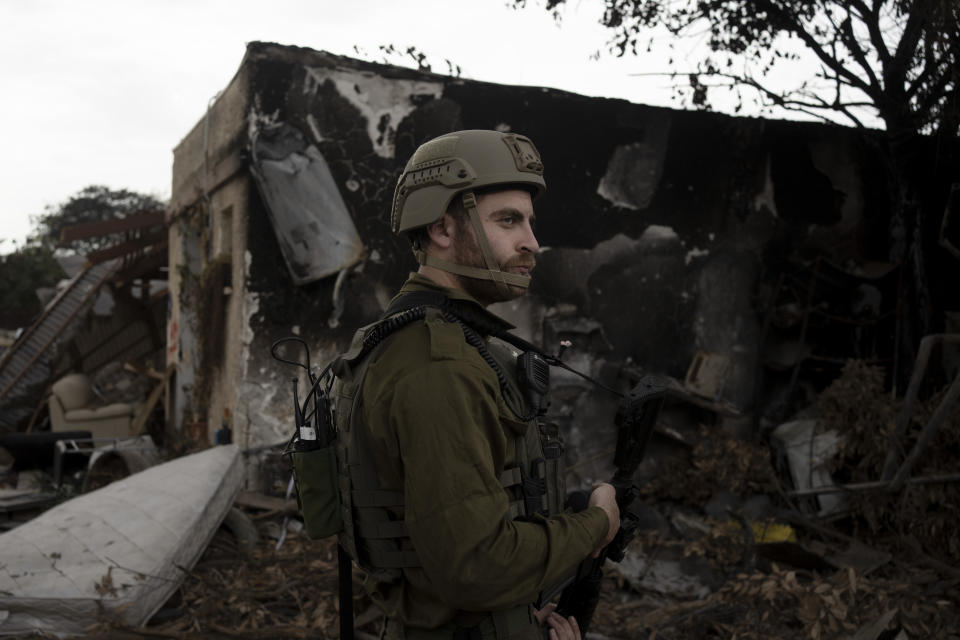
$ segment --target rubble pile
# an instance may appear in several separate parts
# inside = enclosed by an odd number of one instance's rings
[[[902,491],[892,492],[875,481],[881,476],[902,401],[885,392],[885,370],[853,360],[802,416],[816,423],[807,436],[811,441],[831,431],[832,450],[824,463],[834,484],[853,485],[853,491],[814,484],[812,489],[797,491],[787,460],[767,432],[745,438],[717,425],[702,426],[683,463],[643,484],[642,527],[621,564],[606,564],[601,599],[588,639],[770,638],[789,639],[853,638],[857,640],[960,639],[960,573],[955,519],[960,506],[960,488],[948,480],[918,481],[948,475],[957,457],[960,423],[956,410],[943,424]],[[135,629],[107,620],[87,630],[89,638],[339,638],[336,547],[333,539],[310,541],[290,511],[253,506],[255,501],[240,505],[259,539],[254,542],[222,526],[174,596],[145,627]],[[354,574],[354,602],[358,639],[378,638],[384,618],[363,593],[358,572]],[[902,448],[908,452],[944,394],[926,390],[917,402]],[[827,511],[816,497],[825,490],[841,497]]]
[[[845,508],[819,518],[814,503],[792,496],[790,480],[777,456],[761,441],[741,440],[717,429],[703,429],[698,444],[691,450],[687,470],[653,481],[644,488],[647,500],[669,524],[636,539],[632,553],[648,559],[666,556],[705,561],[721,583],[705,597],[689,598],[675,590],[666,596],[660,589],[636,588],[638,580],[625,567],[607,566],[605,595],[592,630],[612,638],[654,637],[659,638],[960,638],[960,571],[958,567],[956,515],[960,509],[960,486],[948,481],[907,484],[900,493],[870,485],[880,478],[902,402],[884,391],[884,369],[851,360],[837,379],[818,397],[816,434],[832,430],[839,432],[838,446],[828,464],[836,483],[868,485],[862,489],[843,492]],[[960,412],[954,410],[913,470],[912,478],[944,477],[954,471],[960,442]],[[909,451],[944,396],[944,389],[917,403],[902,449]],[[644,571],[656,566],[645,562]]]
[[[846,638],[894,638],[884,634],[894,621],[909,638],[954,638],[960,619],[956,609],[957,599],[956,580],[952,584],[953,593],[948,595],[943,584],[931,589],[930,572],[910,573],[898,580],[862,576],[852,569],[828,575],[782,568],[774,564],[769,570],[735,574],[727,578],[722,587],[704,599],[652,603],[641,597],[625,598],[613,588],[605,590],[605,597],[597,614],[594,630],[612,638],[736,638],[744,640]]]
[[[633,544],[632,552],[655,557],[675,552],[680,557],[706,560],[715,570],[716,588],[702,597],[685,598],[633,587],[616,566],[607,564],[601,601],[589,637],[617,639],[648,638],[737,638],[744,639],[895,638],[893,634],[881,635],[885,629],[901,629],[907,638],[955,638],[960,625],[960,575],[949,576],[908,555],[871,572],[852,569],[802,570],[756,556],[756,544],[730,523],[706,518],[707,532],[699,537],[649,532]],[[220,530],[174,597],[145,628],[133,629],[105,622],[89,630],[87,637],[126,640],[157,638],[339,638],[336,549],[333,539],[310,541],[302,532],[290,531],[278,550],[275,539],[264,534],[257,546],[247,553],[226,529]],[[354,574],[354,606],[358,620],[357,638],[368,640],[378,637],[382,618],[363,593]],[[278,522],[257,520],[261,533],[275,532]],[[813,536],[807,542],[814,550],[830,547]]]
[[[901,401],[884,392],[884,369],[856,361],[849,361],[838,379],[822,393],[819,400],[820,424],[836,429],[843,435],[839,451],[832,464],[833,476],[838,482],[863,483],[877,480],[881,475]],[[902,540],[921,545],[931,553],[942,554],[945,561],[955,565],[960,561],[960,539],[957,535],[957,514],[960,509],[960,482],[907,484],[901,492],[892,493],[883,490],[852,492],[847,496],[852,534],[857,538],[877,539],[898,549]],[[914,478],[935,477],[955,473],[960,452],[960,412],[955,407],[952,415],[942,424],[912,472]],[[912,415],[903,448],[908,452],[946,394],[946,386],[918,403]]]
[[[711,498],[719,488],[741,495],[773,493],[776,487],[776,478],[770,463],[770,448],[762,443],[735,438],[715,428],[705,426],[700,429],[698,438],[690,453],[689,466],[683,473],[658,473],[641,486],[642,494],[649,499],[661,500],[666,499],[700,507]]]
[[[831,466],[836,478],[849,482],[858,482],[874,480],[880,476],[888,449],[900,402],[884,391],[886,374],[884,368],[867,364],[858,360],[849,360],[844,366],[840,375],[818,397],[819,424],[840,430],[844,437],[840,445],[840,449]],[[914,425],[922,416],[914,415]]]

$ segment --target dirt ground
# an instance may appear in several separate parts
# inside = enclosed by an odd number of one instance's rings
[[[650,534],[635,542],[635,550],[654,555],[672,549],[691,556],[709,557],[728,570],[718,588],[705,597],[685,599],[634,589],[614,567],[608,563],[600,603],[589,634],[613,639],[692,638],[956,638],[960,623],[960,572],[915,550],[867,574],[851,569],[812,570],[799,569],[749,554],[752,547],[739,535],[721,524],[695,541]],[[89,638],[338,638],[336,549],[333,540],[312,541],[300,534],[290,533],[278,551],[275,540],[265,535],[250,554],[243,552],[231,532],[220,530],[175,597],[145,629],[126,629],[106,623],[90,630]],[[355,609],[358,621],[357,637],[368,640],[378,636],[382,619],[355,583]]]

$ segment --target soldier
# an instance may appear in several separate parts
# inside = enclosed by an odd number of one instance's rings
[[[386,637],[412,640],[551,639],[580,638],[575,620],[562,618],[548,605],[536,610],[532,605],[571,575],[580,562],[612,541],[620,523],[612,485],[596,485],[584,511],[566,511],[562,443],[555,429],[538,421],[542,400],[518,371],[516,350],[489,336],[513,327],[484,307],[524,295],[539,247],[534,234],[533,199],[545,190],[540,156],[528,137],[493,131],[460,131],[433,139],[417,149],[399,179],[392,208],[392,230],[409,236],[420,266],[404,284],[380,325],[392,327],[372,353],[354,365],[354,382],[336,391],[336,414],[344,445],[339,453],[341,474],[350,480],[340,492],[347,516],[341,542],[366,571],[365,588],[387,613]],[[408,316],[420,307],[416,322]]]

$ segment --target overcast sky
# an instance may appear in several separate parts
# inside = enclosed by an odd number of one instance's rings
[[[569,0],[559,27],[542,7],[542,0],[529,0],[526,10],[509,9],[506,0],[273,0],[267,3],[242,0],[0,0],[0,120],[5,124],[0,165],[1,254],[15,248],[11,241],[22,242],[31,227],[29,218],[93,183],[141,191],[166,199],[170,194],[172,150],[202,116],[209,100],[230,81],[243,56],[246,42],[261,40],[308,47],[356,57],[355,45],[379,61],[378,45],[415,46],[427,53],[437,72],[446,72],[444,57],[461,66],[463,77],[507,84],[547,86],[594,96],[619,97],[646,104],[671,105],[668,79],[630,75],[667,70],[665,47],[639,58],[591,57],[596,50],[605,51],[609,33],[599,25],[603,0]]]

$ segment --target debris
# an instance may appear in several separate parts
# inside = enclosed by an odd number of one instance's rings
[[[896,492],[902,488],[912,470],[942,424],[949,416],[960,395],[960,372],[956,377],[924,428],[913,447],[902,463],[898,470],[894,471],[898,455],[903,449],[902,441],[912,416],[913,408],[921,382],[925,376],[931,350],[936,345],[942,343],[960,343],[960,334],[926,335],[921,341],[915,365],[903,406],[898,417],[896,430],[893,435],[881,479],[890,482],[890,490]]]
[[[704,598],[711,592],[709,585],[697,574],[701,571],[709,571],[709,567],[692,567],[695,558],[684,558],[681,554],[676,557],[646,556],[628,550],[623,560],[615,566],[615,570],[620,573],[636,591],[649,591],[684,598]]]
[[[54,337],[64,340],[70,335],[71,323],[81,310],[91,304],[99,288],[113,276],[120,265],[119,259],[95,264],[87,264],[46,307],[42,315],[26,333],[0,357],[0,406],[4,407],[0,414],[0,428],[11,430],[30,416],[31,410],[21,401],[35,397],[35,388],[43,388],[50,373],[49,352],[55,343]]]
[[[717,399],[709,398],[694,392],[678,380],[669,376],[663,376],[668,385],[668,398],[682,402],[708,410],[719,416],[738,418],[743,415],[740,409],[731,403],[721,398]],[[643,370],[626,362],[621,368],[620,373],[624,378],[632,383],[640,380],[646,374]]]
[[[845,550],[829,556],[829,561],[836,566],[853,569],[861,575],[865,575],[886,564],[892,560],[892,555],[887,552],[879,551],[854,540]]]
[[[945,564],[955,566],[960,559],[960,539],[956,535],[955,513],[960,506],[960,486],[957,482],[956,452],[960,446],[960,415],[956,412],[944,422],[913,471],[915,482],[908,483],[898,494],[879,489],[870,490],[865,483],[877,481],[885,467],[898,415],[904,415],[903,406],[909,398],[895,401],[885,389],[885,370],[859,361],[849,361],[837,379],[819,395],[818,408],[821,422],[840,432],[843,437],[841,449],[831,463],[834,476],[845,485],[864,488],[845,495],[859,541],[865,542],[897,532],[895,539],[903,540],[906,534],[917,539],[927,554],[942,557]],[[929,397],[915,401],[902,443],[905,450],[909,450],[942,402],[948,389],[928,390]]]
[[[887,628],[898,612],[895,607],[873,622],[859,629],[853,637],[853,640],[876,640]]]
[[[260,539],[259,533],[252,519],[239,509],[233,506],[227,513],[224,519],[222,526],[226,528],[233,534],[237,541],[240,551],[247,555],[252,553]]]
[[[770,447],[758,442],[741,440],[715,428],[703,427],[699,431],[696,442],[690,454],[689,466],[681,471],[676,469],[657,475],[641,486],[642,493],[652,499],[672,500],[700,508],[719,490],[725,490],[738,495],[753,495],[775,493],[777,487],[775,475],[770,465]]]
[[[364,248],[345,202],[341,196],[326,160],[316,146],[308,143],[296,128],[288,124],[255,126],[251,133],[250,147],[252,151],[251,171],[264,201],[285,262],[295,285],[305,284],[348,269],[363,258]]]
[[[90,439],[92,434],[88,431],[70,431],[72,432],[0,433],[0,445],[8,451],[14,459],[12,471],[17,473],[29,470],[48,469],[56,467],[58,456],[58,443],[68,440],[79,439]],[[86,468],[87,459],[81,460],[62,460],[61,472],[70,473]]]
[[[752,525],[754,540],[759,544],[768,544],[789,542],[794,544],[797,540],[796,531],[789,525],[772,521],[765,522],[753,522]]]
[[[135,627],[145,623],[175,591],[202,552],[232,504],[243,477],[239,448],[228,445],[185,456],[152,468],[56,506],[36,518],[0,536],[0,610],[10,614],[0,625],[0,636],[47,633],[59,636],[79,635],[97,620],[112,619]]]
[[[232,535],[222,529],[213,538],[201,559],[184,581],[178,596],[170,601],[141,633],[129,628],[130,638],[169,637],[232,637],[281,639],[294,638],[337,638],[338,632],[336,541],[333,537],[317,541],[309,540],[304,533],[291,531],[284,546],[276,550],[274,541],[263,535],[250,556],[238,554],[238,544]],[[361,577],[355,573],[354,586],[355,611],[362,612],[357,619],[357,630],[378,638],[382,621],[379,610],[369,611],[372,604],[362,593]],[[92,639],[117,626],[104,622],[99,628],[89,631],[87,637]],[[267,522],[258,522],[261,535]]]
[[[266,512],[255,515],[253,519],[261,519],[275,515],[281,515],[294,514],[298,511],[296,500],[279,498],[266,495],[262,493],[247,491],[242,491],[238,494],[235,504],[240,507],[252,508]]]
[[[685,385],[691,392],[717,401],[721,399],[727,376],[731,367],[730,359],[727,355],[714,353],[710,353],[698,350],[695,355],[688,369],[685,379]]]
[[[119,440],[91,450],[89,462],[80,487],[83,494],[107,485],[114,481],[127,477],[157,464],[160,459],[160,454],[149,435]],[[57,444],[62,446],[63,442]]]
[[[802,545],[792,541],[782,541],[757,545],[757,553],[767,560],[798,569],[825,572],[830,571],[836,567],[820,555]]]
[[[29,520],[38,513],[57,503],[59,498],[56,492],[39,490],[31,488],[27,489],[9,488],[11,489],[0,489],[0,531],[14,528]]]
[[[792,421],[782,424],[773,431],[772,438],[778,442],[785,453],[794,487],[798,490],[822,487],[830,487],[834,484],[826,465],[827,461],[838,452],[841,439],[838,433],[833,430],[815,436],[817,421],[808,419]],[[822,516],[842,510],[844,503],[843,496],[832,494],[822,494],[817,496],[820,508],[818,514]]]
[[[891,504],[888,492],[865,490],[846,495],[850,508],[825,519],[798,509],[803,505],[778,484],[768,443],[736,438],[721,425],[693,426],[681,458],[641,486],[646,503],[641,531],[622,565],[607,564],[592,637],[668,639],[698,637],[755,639],[780,638],[948,638],[960,624],[960,573],[952,564],[950,516],[955,495],[952,485],[911,484],[905,489],[918,504]],[[246,491],[234,503],[257,533],[257,542],[237,536],[229,526],[222,526],[178,591],[144,628],[121,620],[102,620],[88,630],[89,638],[222,637],[269,638],[338,637],[336,552],[335,539],[308,541],[299,518],[290,514],[295,501]],[[836,449],[824,453],[818,467],[834,475],[838,492],[864,477],[877,478],[886,452],[886,439],[877,436],[891,432],[897,409],[883,390],[883,377],[866,363],[848,363],[839,379],[821,394],[819,427],[835,431]],[[359,572],[354,581],[354,610],[358,612],[358,638],[378,638],[384,620],[363,592]],[[933,446],[922,470],[932,479],[944,476],[956,448]],[[102,590],[124,592],[124,572],[111,564],[92,580]],[[930,417],[943,393],[917,403],[915,428]],[[942,517],[929,510],[938,498],[948,507]],[[956,438],[944,425],[937,438]],[[823,434],[801,428],[808,439]],[[889,536],[891,523],[903,536]]]

